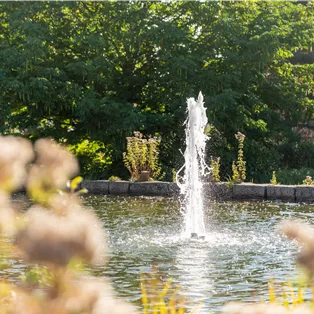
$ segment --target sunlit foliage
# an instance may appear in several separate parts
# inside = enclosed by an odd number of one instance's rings
[[[221,179],[231,174],[231,165],[237,154],[237,145],[234,135],[238,130],[247,136],[245,151],[247,166],[247,180],[268,182],[271,171],[286,168],[314,167],[313,159],[309,152],[314,150],[311,137],[302,135],[301,129],[310,130],[314,107],[313,84],[313,62],[314,4],[284,1],[178,1],[165,2],[145,1],[116,1],[28,2],[8,1],[0,3],[0,99],[1,103],[0,130],[6,134],[22,134],[34,140],[44,136],[52,136],[61,142],[70,144],[77,153],[86,172],[91,171],[93,177],[128,176],[123,164],[122,153],[125,149],[125,138],[138,129],[146,136],[160,135],[162,139],[160,160],[170,179],[172,169],[178,169],[183,157],[178,152],[184,145],[184,131],[182,125],[185,119],[186,99],[203,92],[209,120],[218,132],[219,138],[212,137],[213,144],[207,154],[221,157]],[[86,141],[100,145],[97,150],[94,145],[85,145]],[[86,150],[83,155],[80,145]]]

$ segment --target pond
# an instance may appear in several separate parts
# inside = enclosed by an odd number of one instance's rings
[[[207,235],[205,241],[192,241],[180,238],[183,221],[178,200],[166,198],[147,198],[88,197],[85,203],[94,208],[104,224],[110,238],[111,258],[108,266],[93,270],[93,274],[99,276],[106,275],[110,277],[120,296],[133,302],[138,302],[140,298],[140,274],[151,271],[152,265],[158,267],[161,275],[174,281],[195,305],[202,303],[204,312],[218,311],[225,302],[233,300],[252,301],[267,297],[269,280],[273,279],[277,282],[286,282],[296,275],[294,258],[298,248],[296,244],[283,238],[276,230],[278,222],[291,217],[310,221],[314,221],[313,207],[307,205],[268,203],[239,203],[231,202],[206,204],[206,219]]]
[[[287,282],[297,275],[294,259],[298,249],[296,244],[283,238],[277,231],[277,224],[284,219],[293,218],[314,222],[313,206],[296,204],[243,202],[207,203],[205,216],[207,233],[205,241],[184,239],[181,235],[183,221],[178,200],[169,198],[94,196],[88,196],[84,200],[87,207],[95,210],[108,234],[110,249],[110,259],[108,265],[95,267],[87,270],[90,276],[108,277],[112,282],[119,296],[136,304],[140,305],[140,274],[150,272],[153,266],[158,268],[161,276],[174,282],[193,305],[202,303],[202,312],[219,312],[224,302],[237,300],[246,301],[257,301],[267,299],[268,283],[272,278],[277,282]],[[26,270],[23,261],[12,261],[12,266],[8,269],[0,271],[0,275],[14,281]]]

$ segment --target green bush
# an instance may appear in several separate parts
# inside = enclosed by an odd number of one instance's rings
[[[303,185],[314,185],[314,181],[311,176],[306,176],[306,177],[303,181]]]
[[[99,179],[104,177],[107,169],[112,163],[111,154],[111,150],[100,141],[94,141],[86,139],[81,142],[77,144],[68,146],[73,154],[75,154],[79,161],[82,176],[87,179],[93,178],[94,179]]]
[[[132,137],[127,137],[127,152],[123,152],[123,160],[126,167],[129,171],[131,176],[131,180],[135,181],[139,180],[142,172],[147,171],[149,174],[149,178],[156,179],[160,177],[161,171],[161,167],[159,161],[159,150],[160,140],[156,137],[145,138],[141,132],[136,131]]]
[[[276,172],[274,170],[272,173],[272,177],[270,181],[271,184],[276,185],[280,184],[277,180]]]
[[[314,153],[314,144],[311,142],[307,142],[301,141],[298,139],[294,142],[288,142],[283,144],[278,147],[278,151],[281,156],[281,164],[282,164],[281,168],[301,169],[304,168],[314,168],[314,161],[313,157]]]
[[[285,169],[279,170],[276,174],[277,180],[283,184],[303,184],[303,180],[308,176],[314,177],[314,169],[312,168],[302,168],[298,169]]]
[[[121,178],[117,176],[112,175],[113,176],[111,176],[107,179],[110,181],[121,181]]]
[[[220,182],[220,157],[216,157],[218,158],[211,158],[211,164],[210,162],[211,172],[211,180],[214,182]]]

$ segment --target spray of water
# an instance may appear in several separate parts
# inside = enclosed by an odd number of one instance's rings
[[[177,173],[177,183],[183,196],[182,209],[185,220],[185,228],[184,233],[187,235],[203,236],[205,233],[205,229],[203,207],[203,189],[202,178],[210,173],[210,169],[206,164],[204,159],[206,142],[208,138],[204,133],[204,131],[208,121],[206,114],[206,110],[204,107],[203,94],[200,92],[197,100],[190,98],[187,99],[187,110],[188,116],[185,122],[186,146],[184,154],[185,163]]]

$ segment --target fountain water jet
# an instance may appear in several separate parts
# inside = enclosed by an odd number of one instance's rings
[[[204,105],[203,96],[200,91],[197,101],[193,98],[187,98],[187,108],[188,116],[184,124],[186,126],[185,130],[186,138],[186,148],[184,154],[185,163],[177,173],[177,183],[183,196],[183,202],[181,208],[184,215],[185,223],[185,229],[184,233],[192,238],[197,238],[204,237],[205,233],[205,229],[203,207],[203,187],[202,178],[210,173],[210,169],[206,164],[204,159],[206,142],[209,138],[203,133],[208,122]],[[184,176],[179,174],[184,171]]]

